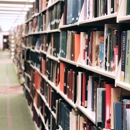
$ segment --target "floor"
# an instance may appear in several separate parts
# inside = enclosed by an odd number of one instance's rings
[[[10,60],[10,55],[9,51],[5,51],[7,52],[0,52],[0,130],[36,130],[35,126],[32,120],[32,119],[28,106],[24,97],[22,86],[19,83],[16,72],[15,67],[11,59]]]

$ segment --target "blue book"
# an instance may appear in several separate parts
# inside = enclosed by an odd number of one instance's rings
[[[114,105],[114,130],[122,130],[122,103],[120,102],[115,102]]]
[[[103,68],[104,55],[104,42],[100,40],[99,51],[100,64],[100,68]]]

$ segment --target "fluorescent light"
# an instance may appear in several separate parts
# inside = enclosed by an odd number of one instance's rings
[[[34,2],[36,0],[0,0],[1,1],[3,1],[6,2],[4,1],[9,2]]]
[[[25,7],[28,8],[26,7],[30,8],[34,6],[32,4],[28,5],[28,3],[26,6],[26,2],[25,4],[0,4],[0,7],[15,7],[13,8]]]
[[[20,10],[24,11],[28,11],[30,9],[28,8],[13,8],[9,7],[11,8],[7,7],[0,7],[0,10],[6,10],[4,11],[8,10],[17,11],[22,11]]]
[[[17,20],[15,19],[20,20],[25,20],[25,18],[18,17],[20,18],[14,17],[0,17],[0,21],[9,20],[15,20],[13,19]]]
[[[20,12],[15,11],[17,12],[11,11],[0,11],[0,14],[26,14],[28,12],[23,12],[21,11],[22,12],[18,11]]]

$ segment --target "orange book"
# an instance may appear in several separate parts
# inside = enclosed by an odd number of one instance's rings
[[[64,92],[64,71],[66,66],[65,63],[61,62],[60,63],[60,91]]]
[[[46,65],[45,67],[46,61],[44,60],[42,60],[42,74],[45,75]]]
[[[41,78],[38,72],[36,70],[35,72],[35,88],[39,90],[40,90],[40,82]]]
[[[74,34],[74,61],[77,62],[79,56],[80,50],[80,34]]]

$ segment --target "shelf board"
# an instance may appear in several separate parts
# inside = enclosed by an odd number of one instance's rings
[[[57,92],[59,91],[58,88],[54,83],[47,79],[46,81],[50,84],[53,89]]]
[[[124,82],[118,81],[116,82],[116,86],[120,87],[129,91],[130,91],[130,84]]]
[[[65,100],[75,109],[76,107],[76,105],[72,100],[68,99],[67,95],[66,95],[62,92],[59,90],[58,92],[64,99]]]
[[[31,80],[31,76],[27,73],[25,71],[25,75]]]
[[[63,25],[58,28],[63,29],[71,27],[78,26],[78,23],[77,22],[73,24]]]
[[[27,60],[27,63],[31,64],[31,61],[29,60]]]
[[[60,32],[60,29],[51,29],[53,30],[48,30],[47,33],[49,33]]]
[[[120,22],[123,22],[130,21],[130,15],[125,15],[127,16],[122,16],[118,18],[119,23]]]
[[[110,78],[115,79],[115,73],[113,72],[109,72],[99,68],[97,68],[87,65],[80,63],[78,63],[78,66],[91,71],[102,75]]]
[[[77,108],[88,118],[95,124],[95,112],[92,111],[87,108],[85,108],[81,106],[77,105]]]
[[[58,57],[53,56],[49,55],[47,55],[47,57],[58,62],[59,62],[59,61]]]
[[[40,72],[39,73],[43,79],[47,82],[48,82],[48,81],[47,77]]]
[[[56,119],[56,114],[50,109],[52,108],[50,108],[48,103],[46,103],[46,105],[48,108],[51,114],[52,114],[55,119]]]
[[[29,19],[25,21],[25,25],[26,24],[32,20],[32,17],[30,18]]]
[[[40,52],[46,55],[47,53],[47,52],[40,49]]]
[[[24,82],[24,85],[27,91],[30,93],[30,90]]]
[[[44,9],[39,12],[39,14],[40,14],[44,12],[49,8],[47,7],[44,8]]]
[[[38,115],[40,115],[40,114],[39,110],[36,106],[34,102],[33,105]]]
[[[41,33],[39,32],[32,32],[28,33],[28,35],[36,35]]]
[[[100,21],[109,19],[114,18],[118,17],[117,16],[117,13],[115,13],[107,15],[94,18],[90,19],[87,19],[79,22],[79,26],[80,25],[88,23]]]
[[[60,1],[65,1],[63,0],[58,0],[52,3],[48,6],[48,10],[50,8]]]
[[[45,31],[40,31],[39,34],[43,34],[47,33],[47,30],[43,30]]]
[[[69,60],[65,58],[59,57],[59,60],[61,60],[65,62],[73,65],[78,66],[77,62],[70,60]]]
[[[39,90],[36,90],[39,95],[40,95],[43,100],[45,104],[48,108],[51,113],[56,120],[56,115],[51,109],[49,106],[49,105],[45,98],[41,93]]]
[[[32,18],[36,17],[41,13],[34,13],[36,14],[32,15]]]
[[[36,49],[35,48],[35,52],[40,53],[40,50]]]
[[[46,104],[46,100],[44,96],[43,96],[39,90],[37,90],[38,93],[41,97],[45,104]]]
[[[31,47],[26,46],[23,48],[30,49],[31,49]]]
[[[39,115],[45,127],[45,130],[49,130],[46,124],[45,125],[45,121],[41,113]]]

